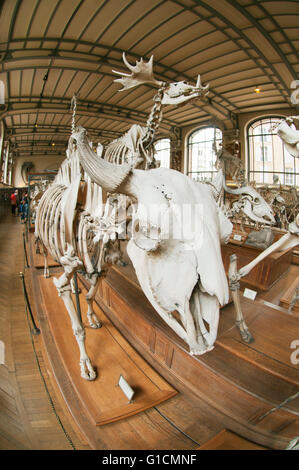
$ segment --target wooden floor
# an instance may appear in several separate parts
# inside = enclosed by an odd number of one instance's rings
[[[23,228],[18,219],[7,213],[0,220],[1,289],[0,300],[0,340],[5,343],[5,363],[0,365],[0,449],[20,450],[25,449],[53,450],[128,449],[182,449],[197,450],[201,448],[254,449],[253,444],[234,437],[229,430],[225,430],[220,416],[203,402],[187,394],[181,393],[166,402],[136,416],[101,428],[90,427],[90,436],[83,435],[70,413],[57,385],[44,348],[41,335],[35,336],[30,331],[30,323],[25,306],[21,280],[19,273],[25,271],[25,280],[30,291],[30,276],[26,275],[23,241]]]
[[[24,272],[23,227],[18,217],[14,217],[7,211],[2,216],[0,222],[0,242],[1,258],[0,281],[1,288],[0,301],[0,339],[5,345],[5,364],[0,364],[0,450],[55,450],[91,449],[75,425],[55,387],[49,368],[41,349],[42,345],[41,337],[31,335],[25,308],[23,290],[19,273]]]

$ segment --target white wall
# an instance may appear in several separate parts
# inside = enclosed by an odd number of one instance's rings
[[[18,157],[15,162],[13,173],[13,178],[12,185],[15,187],[24,187],[26,186],[23,181],[21,174],[21,169],[24,162],[28,162],[30,161],[34,164],[34,168],[30,172],[34,173],[38,172],[42,172],[47,169],[56,170],[58,169],[65,157],[64,155],[48,156],[43,155],[41,156],[34,156]]]

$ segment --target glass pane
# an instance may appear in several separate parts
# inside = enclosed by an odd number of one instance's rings
[[[169,168],[170,168],[170,139],[168,138],[164,138],[166,139],[161,139],[157,140],[154,144],[155,152],[155,159],[160,163],[160,167]]]
[[[214,149],[215,143],[217,150],[222,142],[222,133],[220,129],[213,127],[204,127],[192,133],[188,140],[188,174],[191,178],[199,181],[206,180],[211,180],[213,174],[216,170],[215,166],[216,158],[216,153]]]
[[[271,116],[266,118],[255,121],[248,129],[248,149],[249,153],[248,158],[248,176],[250,181],[254,180],[258,183],[265,183],[272,184],[276,178],[282,184],[295,185],[298,179],[298,171],[295,159],[289,154],[282,141],[277,135],[274,125],[280,122],[283,117],[280,118]]]

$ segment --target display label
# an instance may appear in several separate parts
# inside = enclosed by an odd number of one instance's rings
[[[131,402],[135,392],[134,391],[122,375],[120,375],[118,385],[126,396],[128,398],[129,402]]]
[[[233,239],[237,241],[241,241],[242,240],[242,236],[239,234],[234,234]]]
[[[255,298],[257,294],[257,292],[247,288],[245,288],[244,291],[243,296],[252,300],[255,300]]]

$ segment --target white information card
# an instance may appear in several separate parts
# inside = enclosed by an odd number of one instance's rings
[[[242,236],[239,234],[234,234],[233,239],[237,241],[242,241]]]
[[[120,375],[118,383],[118,385],[122,390],[124,394],[125,394],[129,401],[130,404],[131,402],[135,392],[134,391],[122,375]]]
[[[244,291],[243,296],[250,299],[255,300],[255,298],[257,294],[257,292],[247,288],[245,288]]]

